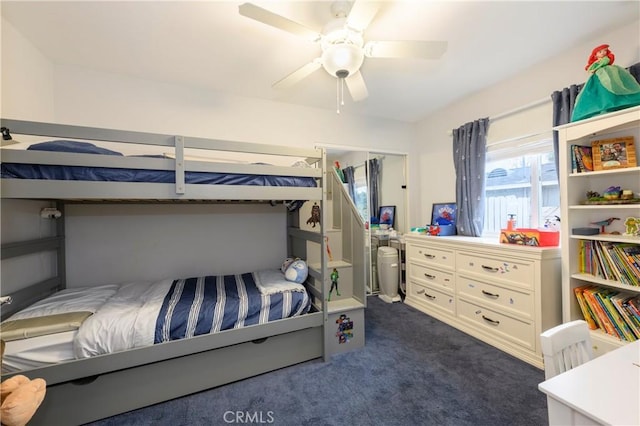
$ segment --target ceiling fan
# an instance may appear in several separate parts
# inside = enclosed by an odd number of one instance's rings
[[[331,4],[331,12],[334,18],[325,25],[321,32],[315,31],[297,22],[250,3],[245,3],[239,6],[239,13],[244,16],[304,38],[320,44],[321,55],[275,83],[272,87],[281,88],[289,88],[322,67],[332,76],[338,78],[338,101],[343,103],[342,84],[346,83],[349,92],[354,101],[360,101],[368,96],[368,91],[360,70],[365,58],[406,58],[439,59],[447,49],[447,41],[365,41],[364,32],[375,16],[379,8],[378,3],[362,0],[350,1],[336,1]]]

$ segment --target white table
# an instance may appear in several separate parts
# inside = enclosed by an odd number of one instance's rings
[[[549,425],[603,424],[607,425],[640,425],[640,341],[636,341],[601,356],[580,366],[554,377],[539,384],[539,389],[547,395],[549,418]]]

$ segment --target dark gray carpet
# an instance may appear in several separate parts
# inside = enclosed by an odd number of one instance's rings
[[[119,425],[213,425],[236,424],[310,425],[490,425],[548,425],[545,396],[537,390],[537,385],[544,380],[544,372],[440,322],[402,303],[386,304],[375,297],[369,297],[366,313],[366,348],[333,356],[331,362],[311,361],[252,378],[92,423],[93,426]]]

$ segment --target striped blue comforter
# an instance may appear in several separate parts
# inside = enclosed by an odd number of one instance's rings
[[[255,273],[246,273],[238,275],[212,276],[175,280],[165,298],[156,321],[154,344],[246,326],[259,324],[303,314],[309,312],[310,302],[307,293],[293,291],[267,295],[257,290]]]

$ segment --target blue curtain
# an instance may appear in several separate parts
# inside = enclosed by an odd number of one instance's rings
[[[367,169],[368,173],[368,184],[370,208],[370,216],[377,217],[379,213],[379,188],[380,172],[381,166],[380,161],[376,158],[369,160]]]
[[[473,236],[481,236],[483,227],[485,204],[485,176],[486,138],[489,122],[489,118],[483,118],[473,122],[469,122],[458,128],[453,130],[453,156],[456,175],[456,189],[457,221],[456,228],[458,235]]]
[[[349,166],[343,169],[342,169],[345,179],[345,183],[347,183],[347,186],[349,194],[354,203],[355,203],[356,199],[355,198],[355,183],[354,172],[355,170],[353,166]]]
[[[554,91],[551,95],[553,112],[552,125],[556,126],[569,123],[571,118],[575,103],[577,97],[584,84],[572,85],[559,91]],[[559,172],[559,137],[557,131],[553,131],[553,143],[556,171],[557,176]]]

